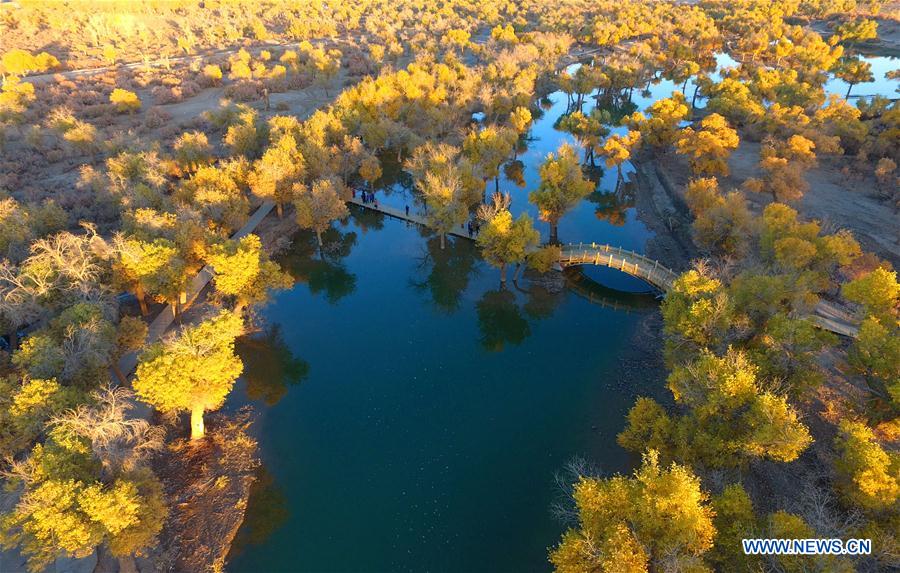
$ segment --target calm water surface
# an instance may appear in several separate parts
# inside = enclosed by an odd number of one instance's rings
[[[658,306],[642,282],[608,269],[586,269],[585,274],[602,286],[570,288],[556,295],[526,280],[501,290],[498,272],[481,261],[472,243],[451,239],[445,252],[419,227],[356,210],[329,234],[324,256],[316,254],[311,234],[299,233],[283,263],[298,280],[294,289],[280,294],[262,311],[266,332],[240,345],[246,372],[230,406],[252,402],[261,413],[257,427],[263,463],[228,569],[230,573],[390,571],[491,572],[547,571],[547,548],[556,543],[566,526],[550,510],[561,494],[554,478],[572,458],[583,457],[607,473],[628,471],[636,461],[614,442],[636,395],[663,395],[662,374],[649,370],[642,381],[625,388],[620,382],[622,365],[640,320]],[[629,187],[614,193],[616,172],[595,173],[599,189],[560,222],[561,241],[607,242],[641,251],[651,233],[636,219]],[[553,127],[566,107],[566,96],[558,92],[543,101],[543,115],[534,124],[528,145],[504,171],[500,189],[511,192],[513,213],[537,214],[526,195],[539,184],[537,169],[544,156],[572,138]],[[379,201],[420,210],[409,180],[398,179],[379,190]],[[634,91],[634,103],[639,110],[678,88],[664,81],[647,97]],[[832,81],[828,90],[842,94],[846,87]],[[855,88],[861,93],[872,93],[871,84]],[[547,224],[536,223],[546,239]],[[877,84],[888,95],[894,86]]]

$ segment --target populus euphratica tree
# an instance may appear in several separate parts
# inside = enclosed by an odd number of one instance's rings
[[[219,409],[242,370],[242,364],[234,350],[235,339],[243,332],[243,320],[234,313],[223,311],[197,325],[183,328],[177,336],[151,346],[140,357],[133,385],[139,397],[161,411],[176,413],[186,411],[191,412],[191,440],[204,438],[204,411]]]
[[[346,217],[349,214],[344,200],[348,190],[339,179],[334,177],[330,177],[317,180],[310,187],[300,184],[295,184],[294,191],[294,202],[297,223],[301,228],[310,229],[315,232],[319,247],[323,245],[322,234],[331,225],[332,221]]]
[[[701,559],[712,546],[716,531],[713,524],[713,511],[709,505],[708,495],[701,489],[699,478],[687,467],[673,463],[668,467],[661,467],[656,452],[651,450],[644,455],[643,463],[631,478],[619,475],[606,479],[582,476],[575,485],[573,494],[579,523],[564,534],[559,545],[550,552],[550,560],[558,573],[583,573],[587,571],[633,573],[662,572],[664,562],[679,571],[708,571]]]
[[[729,126],[727,120],[721,115],[714,113],[705,117],[700,123],[700,129],[695,131],[692,127],[685,128],[676,142],[676,150],[680,153],[686,155],[694,174],[701,176],[728,175],[729,171],[727,160],[731,152],[738,148],[739,140],[737,132]]]
[[[483,256],[491,265],[501,268],[501,282],[505,283],[507,266],[511,264],[519,265],[513,280],[517,280],[519,269],[531,250],[539,244],[540,238],[538,231],[534,229],[531,217],[524,213],[514,220],[508,208],[510,196],[494,193],[492,205],[483,205],[477,214],[484,224],[477,238],[477,242],[482,251]]]
[[[559,148],[556,154],[550,153],[540,168],[541,181],[538,189],[529,193],[529,200],[538,207],[541,220],[549,222],[551,226],[551,241],[556,241],[558,237],[558,224],[563,215],[591,193],[594,187],[591,181],[585,178],[582,172],[580,162],[573,147],[566,144]]]

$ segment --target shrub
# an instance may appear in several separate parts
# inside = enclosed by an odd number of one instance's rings
[[[171,115],[167,112],[159,107],[151,107],[146,114],[144,124],[146,128],[153,129],[158,128],[163,126],[171,119]]]
[[[115,88],[112,92],[109,97],[110,102],[115,105],[116,109],[119,113],[130,113],[139,110],[141,106],[141,102],[138,96],[133,92],[119,88]]]
[[[221,68],[215,64],[209,64],[204,66],[202,72],[202,84],[208,87],[218,85],[222,82],[223,74]]]

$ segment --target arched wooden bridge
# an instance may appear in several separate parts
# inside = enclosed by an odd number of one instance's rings
[[[679,274],[651,259],[635,252],[605,244],[589,243],[574,243],[561,246],[560,266],[591,265],[605,266],[616,269],[641,279],[656,288],[664,292],[670,290]],[[811,317],[820,328],[845,336],[854,338],[858,336],[858,322],[853,316],[831,303],[820,299]]]
[[[641,279],[662,291],[669,290],[679,275],[658,262],[635,252],[606,244],[587,243],[561,245],[560,265],[564,267],[579,265],[589,265],[604,266],[616,269]]]
[[[571,243],[561,246],[560,266],[595,265],[613,268],[641,279],[664,293],[671,289],[679,274],[656,261],[636,252],[605,244],[591,243]],[[858,336],[858,322],[853,316],[827,301],[820,300],[815,309],[812,318],[820,328],[845,336],[854,338]],[[369,209],[374,210],[399,219],[426,226],[425,217],[420,214],[391,207],[378,203],[365,203],[355,195],[347,202]],[[475,238],[468,234],[466,228],[462,227],[447,234],[470,240]]]

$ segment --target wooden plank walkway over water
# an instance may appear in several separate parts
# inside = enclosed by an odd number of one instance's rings
[[[657,261],[635,252],[605,244],[590,243],[567,244],[561,247],[562,255],[560,261],[561,266],[585,265],[586,264],[613,268],[641,279],[664,292],[670,289],[677,278],[678,274],[662,265]]]
[[[604,266],[616,269],[640,279],[663,292],[670,290],[679,274],[663,265],[657,260],[649,258],[632,250],[627,250],[607,244],[589,243],[572,243],[561,246],[561,257],[559,262],[561,266],[591,265]],[[855,338],[858,334],[858,322],[853,316],[827,301],[819,300],[812,317],[820,328],[842,335]],[[399,219],[428,227],[425,214],[411,211],[407,216],[406,210],[372,202],[363,202],[360,196],[348,199],[349,203]],[[474,241],[474,236],[469,235],[466,226],[447,234]]]
[[[159,341],[176,319],[176,309],[174,305],[168,304],[148,326],[148,331],[145,341],[147,345]],[[202,291],[214,277],[213,269],[207,265],[193,278],[186,292],[186,301],[182,305],[183,310],[187,308],[194,303]],[[240,239],[253,232],[262,220],[271,212],[275,205],[273,202],[268,201],[263,203],[249,219],[245,225],[231,236],[232,239]],[[119,361],[119,369],[126,377],[136,368],[139,351],[126,353]]]
[[[385,214],[394,218],[414,223],[423,226],[428,227],[426,215],[411,209],[407,216],[405,209],[400,209],[379,203],[369,202],[363,202],[360,196],[352,197],[347,200],[348,203],[374,211]],[[463,225],[459,229],[455,229],[446,234],[466,239],[473,240],[475,237],[468,234],[467,228]]]

